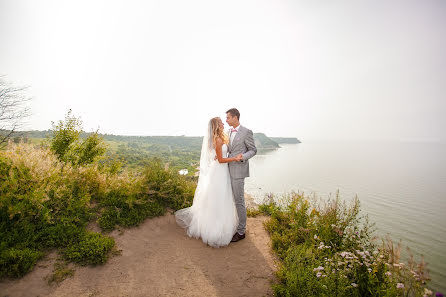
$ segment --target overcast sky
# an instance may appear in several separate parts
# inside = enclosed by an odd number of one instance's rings
[[[203,135],[209,118],[213,116],[224,116],[227,109],[235,107],[241,111],[241,123],[255,132],[263,132],[271,136],[294,136],[304,141],[316,139],[363,139],[446,140],[446,1],[439,0],[399,1],[312,1],[263,1],[183,1],[130,1],[0,0],[0,74],[16,86],[29,85],[27,93],[32,99],[31,109],[33,114],[28,121],[28,129],[50,129],[52,121],[63,119],[69,108],[84,121],[84,130],[126,135]]]

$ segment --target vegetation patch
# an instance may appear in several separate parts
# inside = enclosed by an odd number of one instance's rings
[[[194,181],[182,176],[171,170],[167,170],[160,159],[146,160],[144,168],[137,170],[120,170],[118,162],[104,162],[106,146],[97,133],[90,134],[87,138],[81,139],[81,121],[72,116],[70,111],[64,120],[53,126],[52,136],[39,144],[13,143],[0,152],[0,235],[0,277],[20,277],[32,270],[38,260],[51,248],[57,248],[64,259],[83,265],[105,263],[111,254],[117,254],[114,239],[100,233],[87,231],[87,224],[96,221],[103,231],[110,231],[119,226],[125,227],[138,225],[147,218],[162,215],[169,209],[175,209],[191,206],[196,185]]]
[[[379,244],[373,235],[374,231],[373,224],[369,223],[367,217],[360,216],[359,199],[354,199],[350,205],[340,201],[338,193],[335,200],[312,202],[301,194],[291,193],[274,199],[263,205],[263,209],[270,213],[270,217],[264,224],[271,237],[273,250],[280,260],[280,266],[277,272],[278,282],[273,285],[275,296],[427,296],[433,293],[427,287],[428,275],[426,269],[426,265],[422,259],[417,264],[412,255],[407,264],[400,261],[400,246],[395,246],[390,239],[383,240]]]
[[[63,253],[65,258],[72,261],[85,265],[90,264],[101,264],[105,263],[108,258],[109,253],[115,244],[114,239],[95,232],[86,232],[82,238],[78,242],[74,242],[65,249]]]
[[[71,277],[74,275],[75,271],[74,269],[69,267],[69,263],[63,259],[59,259],[55,262],[54,267],[52,273],[45,277],[49,285],[53,284],[57,284],[69,277]]]

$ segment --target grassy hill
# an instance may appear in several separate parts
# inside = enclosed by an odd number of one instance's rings
[[[187,169],[190,176],[194,176],[196,172],[199,161],[202,142],[203,137],[177,136],[130,136],[107,134],[99,134],[104,140],[108,148],[105,155],[105,159],[102,162],[106,163],[119,161],[123,167],[134,169],[145,166],[147,160],[155,157],[159,159],[170,168],[178,171],[182,169]],[[279,143],[297,143],[297,138],[271,138],[262,133],[254,133],[254,137],[256,145],[259,150],[268,150],[280,148]],[[18,143],[22,137],[27,141],[34,143],[38,143],[43,140],[52,135],[52,130],[33,130],[31,131],[20,131],[12,140]],[[80,138],[86,139],[91,133],[81,132]]]

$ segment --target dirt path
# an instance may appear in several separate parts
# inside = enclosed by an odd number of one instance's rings
[[[138,227],[127,229],[121,234],[116,230],[109,234],[115,238],[118,249],[122,249],[122,254],[109,259],[106,264],[94,267],[76,266],[74,275],[59,284],[49,286],[43,278],[51,273],[57,254],[53,253],[38,263],[34,270],[19,280],[5,280],[0,283],[0,297],[31,296],[197,296],[272,296],[270,285],[275,267],[275,262],[271,252],[269,237],[263,226],[264,217],[248,218],[246,238],[229,246],[217,249],[207,246],[200,240],[187,237],[185,230],[177,226],[173,214],[161,217],[148,219]]]

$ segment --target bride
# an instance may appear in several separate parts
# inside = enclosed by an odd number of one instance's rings
[[[200,172],[192,206],[190,207],[181,209],[175,212],[175,218],[178,225],[186,229],[189,237],[200,238],[201,236],[203,242],[213,247],[217,247],[226,246],[230,243],[238,223],[238,218],[233,196],[228,166],[228,162],[236,162],[242,160],[242,155],[232,158],[226,158],[228,149],[229,138],[224,131],[224,125],[222,121],[219,117],[214,117],[209,121],[207,134],[203,139],[200,162]]]

